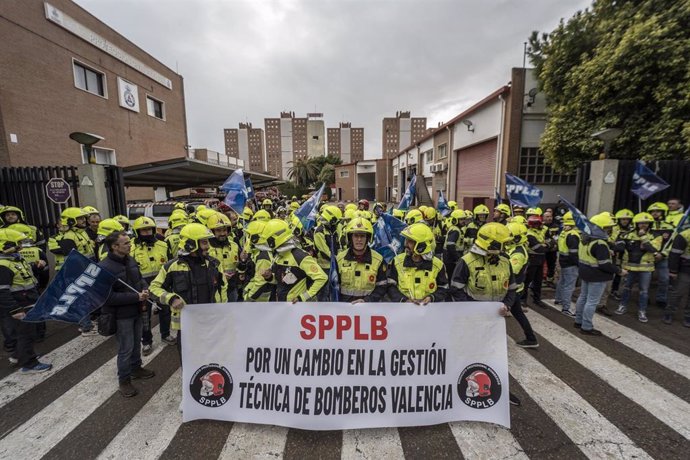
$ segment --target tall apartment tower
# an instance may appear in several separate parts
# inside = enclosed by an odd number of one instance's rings
[[[293,161],[307,157],[325,156],[325,127],[322,113],[310,113],[304,118],[296,118],[294,112],[281,112],[280,118],[265,118],[266,170],[271,174],[285,180],[289,180],[288,171],[292,166]]]
[[[307,153],[309,158],[326,156],[326,131],[322,113],[307,113]]]
[[[228,156],[243,159],[246,170],[257,172],[263,172],[267,170],[266,165],[266,152],[264,144],[264,134],[262,128],[253,128],[251,123],[239,123],[239,129],[224,129],[225,145],[225,151]]]
[[[426,125],[427,121],[425,117],[416,118],[412,118],[409,111],[397,111],[395,117],[388,117],[383,119],[382,128],[382,148],[383,158],[390,160],[394,157],[402,150],[423,137],[426,131]]]
[[[364,128],[352,128],[350,122],[341,122],[338,128],[328,128],[328,154],[340,158],[344,164],[360,161],[364,160]]]

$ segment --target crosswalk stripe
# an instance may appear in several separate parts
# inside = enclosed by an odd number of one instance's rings
[[[376,428],[370,429],[343,430],[343,437],[341,458],[346,460],[355,459],[364,460],[372,458],[404,458],[404,454],[399,434],[397,428]]]
[[[527,459],[529,458],[525,453],[521,446],[507,428],[496,425],[480,422],[453,422],[449,424],[452,432],[460,448],[465,459],[470,460],[474,459],[478,460],[487,458],[487,446],[491,446],[490,452],[492,458],[509,458],[517,460]]]
[[[182,417],[178,409],[181,399],[181,369],[178,369],[157,392],[116,436],[97,458],[101,460],[121,458],[146,458],[150,459],[159,458],[172,439],[182,421]]]
[[[100,336],[84,337],[78,336],[65,344],[41,357],[41,362],[51,363],[53,366],[52,370],[47,373],[25,375],[18,371],[9,375],[0,381],[0,408],[4,406],[27,391],[46,380],[47,375],[53,375],[95,348],[106,340],[106,337]]]
[[[510,373],[536,402],[576,445],[586,455],[591,458],[635,458],[642,459],[651,458],[631,440],[571,388],[547,369],[526,351],[516,346],[514,340],[509,340],[509,350]]]
[[[655,361],[659,364],[679,374],[690,380],[690,357],[669,348],[655,341],[644,335],[601,315],[596,317],[596,328],[600,330],[604,335],[625,345],[639,353]],[[555,310],[560,311],[560,307],[554,304],[552,300],[543,301]]]
[[[288,433],[288,428],[278,426],[241,423],[234,423],[226,442],[218,459],[269,459],[282,458],[284,454],[286,440]]]
[[[117,368],[116,363],[117,357],[114,357],[42,410],[32,418],[10,433],[0,444],[0,458],[37,458],[44,455],[56,444],[67,435],[117,390]],[[144,366],[159,354],[163,348],[158,345],[150,355],[142,358]],[[152,331],[155,337],[158,326]]]
[[[655,417],[676,431],[684,437],[690,440],[690,404],[679,398],[642,375],[608,356],[599,350],[538,314],[530,317],[530,322],[538,333],[571,358],[592,372],[615,388],[622,394],[643,407]]]

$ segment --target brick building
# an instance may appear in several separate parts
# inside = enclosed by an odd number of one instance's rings
[[[251,171],[260,172],[266,171],[266,167],[264,139],[264,133],[262,128],[253,128],[251,123],[239,123],[239,128],[227,129],[224,130],[225,145],[225,153],[230,157],[238,158],[244,161],[247,170]]]
[[[270,174],[285,180],[289,178],[288,173],[293,161],[307,157],[325,156],[325,133],[323,115],[319,113],[310,113],[304,118],[295,117],[295,112],[281,112],[280,118],[265,118],[266,171]]]
[[[360,161],[364,159],[364,128],[352,128],[350,122],[341,122],[337,128],[327,128],[328,138],[328,155],[334,156],[340,158],[345,163]]]

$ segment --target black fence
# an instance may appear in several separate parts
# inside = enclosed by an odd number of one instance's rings
[[[78,190],[79,180],[77,168],[73,166],[64,166],[60,167],[0,167],[0,204],[16,206],[22,209],[28,222],[41,230],[46,237],[56,233],[62,209],[71,206],[80,206]],[[62,178],[70,185],[72,194],[68,202],[63,205],[55,204],[46,197],[46,184],[53,178]]]
[[[113,166],[109,166],[105,168],[106,178],[105,186],[108,192],[107,196],[108,200],[109,212],[106,214],[110,216],[121,215],[126,215],[126,202],[124,188],[124,182],[123,171],[121,167]]]
[[[666,181],[670,187],[653,195],[648,199],[640,202],[644,211],[651,204],[655,202],[665,202],[672,198],[680,198],[687,209],[690,204],[690,162],[679,160],[666,160],[668,161],[647,162],[646,166],[658,176]],[[615,210],[626,208],[639,213],[638,197],[630,192],[633,182],[636,160],[620,160],[619,164],[614,205]]]

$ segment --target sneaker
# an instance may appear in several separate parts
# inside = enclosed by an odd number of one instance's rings
[[[620,315],[622,315],[626,313],[627,311],[627,307],[623,305],[619,305],[619,307],[615,310],[615,314]]]
[[[648,321],[648,319],[646,315],[646,312],[641,311],[639,312],[638,313],[638,320],[643,323],[647,323]]]
[[[22,374],[27,374],[40,373],[48,371],[52,369],[52,364],[38,362],[37,364],[32,367],[24,367],[20,370]]]
[[[526,339],[516,343],[517,346],[524,348],[538,348],[539,344],[537,340],[528,340]]]
[[[17,365],[18,363],[18,358],[13,357],[9,357],[8,360],[11,365]]]
[[[147,344],[142,346],[142,354],[143,356],[147,356],[151,354],[153,350],[153,348],[151,344]]]
[[[561,313],[567,316],[573,317],[576,315],[572,311],[568,309],[565,309],[561,311]]]
[[[595,336],[602,336],[602,332],[598,330],[594,329],[588,330],[582,329],[580,330],[581,334]]]
[[[82,338],[83,337],[91,337],[99,335],[97,331],[93,329],[89,330],[83,330],[83,332],[80,328]]]
[[[119,391],[122,395],[122,396],[127,398],[135,396],[138,394],[138,390],[133,386],[130,379],[119,382]]]
[[[581,323],[574,323],[574,328],[579,329],[581,329],[582,326]]]
[[[611,317],[612,315],[611,311],[606,308],[608,307],[604,306],[598,306],[596,310],[597,312],[606,316]]]
[[[162,342],[163,342],[169,345],[176,345],[177,341],[176,337],[171,336],[167,336],[167,337],[162,338]]]
[[[668,325],[672,324],[673,318],[674,317],[670,314],[665,314],[662,320],[663,322],[664,323]]]
[[[509,400],[511,405],[517,406],[521,406],[521,402],[519,398],[517,398],[514,394],[510,393],[509,394]]]
[[[154,377],[155,376],[155,372],[150,370],[143,367],[140,367],[133,369],[131,373],[131,379],[149,379]]]

